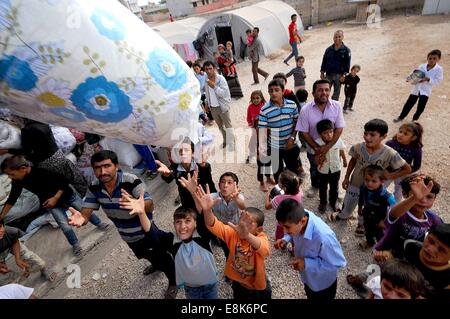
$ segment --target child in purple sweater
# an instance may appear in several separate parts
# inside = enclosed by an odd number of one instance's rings
[[[422,151],[423,143],[422,145],[423,127],[417,122],[409,122],[411,123],[406,123],[400,126],[398,133],[389,141],[385,143],[398,152],[403,159],[410,165],[413,173],[420,169],[422,160]],[[399,202],[402,198],[402,190],[400,184],[403,179],[408,176],[403,176],[394,180],[395,185],[394,196],[396,201]],[[386,189],[391,184],[392,180],[388,180],[385,184]]]

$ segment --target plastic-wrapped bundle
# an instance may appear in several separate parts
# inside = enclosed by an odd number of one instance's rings
[[[170,46],[132,13],[115,0],[0,0],[0,105],[11,109],[15,114],[43,122],[77,129],[123,140],[131,143],[164,146],[171,146],[176,143],[180,135],[188,136],[195,142],[197,138],[196,122],[198,117],[200,93],[198,81],[182,60]]]

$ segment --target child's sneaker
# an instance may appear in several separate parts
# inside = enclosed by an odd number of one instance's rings
[[[366,236],[365,235],[365,233],[364,226],[358,225],[355,231],[355,236],[360,237]]]

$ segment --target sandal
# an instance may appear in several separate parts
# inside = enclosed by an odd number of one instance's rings
[[[43,270],[42,269],[42,274],[46,279],[47,280],[51,282],[54,282],[56,280],[58,275],[57,272],[53,271],[47,272],[49,271]]]
[[[327,215],[328,220],[332,222],[336,222],[337,221],[342,220],[339,215],[339,212],[332,212],[331,214]]]

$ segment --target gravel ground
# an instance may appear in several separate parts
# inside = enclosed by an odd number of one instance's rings
[[[446,72],[450,72],[450,42],[443,40],[450,31],[448,16],[395,16],[384,20],[380,29],[337,24],[327,27],[318,27],[305,33],[306,41],[300,45],[300,53],[306,57],[307,89],[311,87],[314,80],[318,78],[322,55],[326,47],[331,44],[334,30],[343,29],[345,33],[344,41],[352,50],[352,63],[362,65],[361,79],[355,104],[355,112],[345,115],[347,126],[342,137],[348,148],[354,143],[362,141],[363,126],[366,121],[375,118],[385,119],[390,125],[389,137],[396,132],[399,125],[392,123],[392,119],[398,115],[412,87],[403,80],[418,64],[425,62],[426,53],[438,47],[443,53],[441,64]],[[159,273],[146,277],[141,274],[148,261],[138,261],[124,242],[120,242],[92,272],[84,275],[81,289],[74,290],[65,298],[162,298],[167,282],[163,274]],[[446,221],[450,221],[449,204],[449,131],[447,125],[450,119],[448,109],[450,98],[450,85],[447,79],[442,84],[434,89],[421,121],[425,129],[423,171],[435,177],[443,186],[434,207]],[[357,220],[351,220],[331,225],[342,245],[349,266],[339,272],[337,298],[358,298],[345,281],[346,274],[364,270],[371,261],[371,252],[361,252],[357,247],[358,239],[352,234]],[[288,254],[274,250],[266,262],[266,269],[271,279],[274,298],[305,298],[304,291],[296,272],[288,267]],[[238,154],[241,164],[229,159],[224,163],[213,162],[213,174],[215,181],[224,171],[233,171],[239,176],[241,188],[246,196],[248,205],[263,208],[264,194],[258,190],[256,179],[256,164],[243,164],[245,146]],[[261,89],[268,99],[266,83],[262,82],[261,87],[250,85],[252,81],[250,64],[245,62],[238,65],[238,71],[245,98],[233,101],[231,114],[234,127],[245,127],[245,114],[250,94],[255,89]],[[163,201],[156,203],[155,221],[161,229],[173,230],[171,215],[175,207],[173,203],[177,192],[175,183]],[[271,74],[291,70],[281,62],[289,51],[283,51],[267,60],[261,61],[260,66]],[[266,211],[265,231],[273,242],[276,222],[274,211]],[[232,298],[231,288],[222,281],[220,287],[220,298]],[[220,248],[213,247],[219,270],[224,268],[224,257]],[[305,198],[304,206],[315,211],[319,200]],[[309,169],[306,154],[301,153],[305,169]],[[305,191],[310,187],[308,178],[301,187]],[[184,293],[180,291],[177,298],[184,298]],[[220,137],[216,139],[217,146],[222,142]],[[92,279],[99,275],[105,274],[101,279]],[[214,129],[216,136],[221,136]],[[341,103],[344,97],[341,93]],[[340,197],[344,195],[341,189]]]

